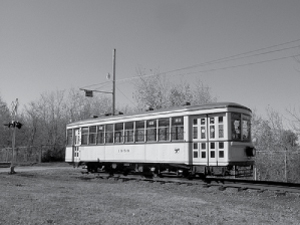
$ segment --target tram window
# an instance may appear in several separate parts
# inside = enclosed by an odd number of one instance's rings
[[[206,129],[203,125],[203,127],[201,127],[201,139],[205,139],[206,137]]]
[[[158,124],[159,128],[158,126],[158,135],[159,141],[169,141],[169,126],[170,122],[169,118],[164,118],[166,119],[159,119]]]
[[[114,135],[115,139],[115,143],[122,143],[123,141],[123,123],[117,123],[119,124],[115,124],[115,133]]]
[[[73,143],[73,134],[72,129],[68,129],[67,132],[67,144],[66,142],[67,146],[71,146]]]
[[[224,151],[219,151],[219,158],[224,158]]]
[[[219,149],[224,149],[224,142],[219,142]]]
[[[156,120],[150,120],[148,121],[147,122],[147,131],[146,135],[147,137],[147,141],[156,141],[156,129],[157,131],[156,124]]]
[[[96,126],[92,126],[90,127],[89,128],[89,144],[96,144]]]
[[[214,124],[214,117],[210,117],[210,124]]]
[[[107,125],[106,124],[105,138],[105,142],[108,143],[113,143],[113,125],[111,124]]]
[[[198,149],[198,144],[196,143],[193,144],[193,149]]]
[[[194,119],[193,122],[194,125],[197,125],[198,121],[197,119]]]
[[[243,115],[242,118],[242,137],[243,141],[250,141],[251,135],[251,128],[250,117]]]
[[[83,145],[87,145],[88,143],[88,134],[89,128],[88,127],[84,127],[82,128],[81,137],[81,144]]]
[[[219,116],[218,118],[218,122],[221,123],[223,123],[223,116]]]
[[[193,139],[197,139],[198,137],[198,127],[193,127]]]
[[[183,117],[176,117],[172,118],[171,135],[172,140],[183,140],[184,138],[184,132]]]
[[[205,125],[205,118],[201,118],[201,125]]]
[[[221,125],[219,125],[219,138],[224,138],[224,127],[221,123]]]
[[[217,133],[219,134],[219,138],[224,138],[224,129],[223,120],[223,116],[219,116],[218,119],[218,124],[219,122],[218,129],[219,132]]]
[[[145,132],[145,122],[143,121],[137,121],[136,124],[136,136],[135,138],[136,142],[144,142]]]
[[[196,151],[192,152],[194,153],[194,158],[198,158],[198,152]]]
[[[210,125],[210,138],[215,138],[215,128],[213,124],[211,127]]]
[[[134,129],[134,125],[133,127],[134,123],[132,122],[128,122],[126,123],[125,124],[125,142],[133,142]]]
[[[98,144],[103,144],[104,142],[104,126],[98,126],[97,141]]]
[[[232,139],[235,140],[241,140],[241,114],[236,113],[232,113],[231,115],[231,119],[232,135]]]

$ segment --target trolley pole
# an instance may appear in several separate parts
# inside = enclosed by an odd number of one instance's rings
[[[116,77],[116,49],[113,49],[113,61],[112,66],[113,64],[112,68],[113,78],[113,83],[112,98],[112,114],[113,116],[115,115],[115,111],[116,93],[115,89],[116,85],[116,79],[115,81]]]

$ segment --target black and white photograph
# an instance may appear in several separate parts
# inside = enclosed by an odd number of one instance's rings
[[[182,225],[213,224],[217,225],[300,224],[300,0],[66,0],[0,0],[0,224],[10,225]]]

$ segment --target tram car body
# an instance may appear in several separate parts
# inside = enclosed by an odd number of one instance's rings
[[[222,174],[234,174],[238,170],[253,170],[255,150],[251,140],[251,109],[239,104],[226,102],[224,103],[215,103],[196,106],[186,106],[169,109],[150,111],[143,113],[131,115],[123,115],[95,118],[71,123],[67,125],[66,130],[67,143],[64,161],[78,166],[84,163],[89,171],[104,170],[108,172],[117,171],[129,172],[134,171],[150,171],[159,175],[163,170],[185,175],[208,174],[218,171]]]

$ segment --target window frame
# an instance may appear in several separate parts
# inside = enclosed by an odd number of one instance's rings
[[[157,119],[149,119],[151,120],[146,120],[146,142],[156,142],[157,140]]]
[[[170,141],[170,119],[169,117],[167,118],[162,118],[158,119],[158,126],[157,130],[158,134],[158,138],[157,138],[159,142],[166,142]]]

